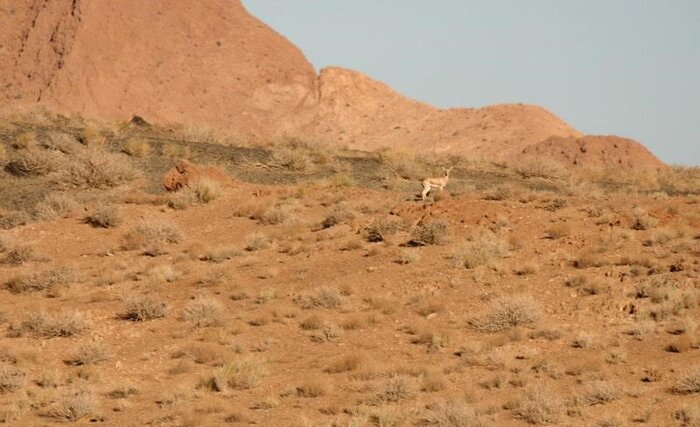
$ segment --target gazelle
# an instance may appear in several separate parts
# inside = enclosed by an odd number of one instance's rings
[[[449,175],[453,167],[446,169],[442,167],[443,172],[443,176],[438,178],[427,178],[422,181],[423,188],[422,193],[422,200],[426,200],[425,199],[427,195],[433,188],[438,188],[441,192],[447,184],[449,180]]]

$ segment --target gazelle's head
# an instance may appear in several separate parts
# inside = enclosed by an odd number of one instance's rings
[[[449,177],[450,171],[454,168],[452,167],[447,168],[442,167],[443,172],[444,176]]]

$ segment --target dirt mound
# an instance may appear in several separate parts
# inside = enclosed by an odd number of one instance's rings
[[[598,136],[588,135],[580,138],[571,137],[567,138],[553,137],[541,142],[524,148],[520,157],[529,156],[552,159],[563,164],[589,168],[594,167],[617,166],[650,169],[666,166],[648,150],[644,146],[633,140],[614,136]],[[512,163],[517,161],[517,157],[512,159]]]
[[[183,159],[174,167],[167,172],[163,178],[163,185],[166,190],[171,191],[176,191],[184,187],[190,186],[195,183],[207,180],[215,182],[224,185],[230,184],[231,179],[223,169],[213,166],[199,166],[187,160]]]
[[[576,139],[582,134],[545,109],[533,105],[507,104],[476,109],[462,108],[443,110],[406,98],[385,85],[355,71],[328,67],[318,74],[297,47],[249,14],[238,0],[202,0],[197,2],[124,0],[120,1],[28,0],[0,5],[0,20],[13,30],[0,33],[0,102],[17,108],[42,104],[61,113],[79,113],[93,118],[127,120],[135,114],[153,124],[178,123],[225,129],[241,135],[266,138],[274,136],[297,136],[362,150],[374,150],[387,147],[441,153],[458,153],[489,160],[504,161],[518,157],[526,147],[554,137]],[[629,147],[630,159],[642,156]]]

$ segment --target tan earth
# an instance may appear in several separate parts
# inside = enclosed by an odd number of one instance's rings
[[[317,74],[298,49],[245,11],[237,0],[90,0],[21,0],[0,3],[0,200],[0,426],[94,425],[110,426],[451,427],[551,425],[700,427],[700,169],[664,165],[636,141],[613,136],[585,136],[539,106],[509,105],[443,111],[401,96],[383,84],[352,71],[329,67]],[[438,177],[447,164],[452,168],[445,189],[420,198],[421,178]],[[62,115],[34,108],[41,104]],[[133,113],[146,119],[128,122]]]
[[[265,138],[286,135],[357,149],[370,150],[386,147],[423,152],[460,153],[479,159],[516,163],[525,148],[553,137],[578,138],[583,134],[543,108],[529,105],[498,105],[482,108],[441,110],[403,97],[385,85],[352,70],[325,68],[318,75],[299,49],[250,14],[238,0],[203,0],[196,3],[171,0],[76,1],[70,0],[25,0],[0,4],[0,19],[10,31],[0,32],[0,99],[12,109],[43,104],[56,111],[112,120],[127,120],[135,113],[154,123],[189,124],[231,131],[245,138]],[[624,150],[606,149],[638,168],[656,168],[662,164],[634,141]],[[569,160],[560,154],[559,144],[551,142],[537,147],[538,155]],[[597,156],[586,156],[587,166],[601,165]]]

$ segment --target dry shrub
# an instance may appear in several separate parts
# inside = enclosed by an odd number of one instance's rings
[[[168,307],[165,301],[163,301],[159,296],[136,296],[126,301],[126,307],[124,312],[121,316],[122,319],[127,320],[140,322],[152,320],[165,317],[168,312]]]
[[[245,240],[246,242],[245,250],[252,252],[269,248],[272,246],[272,239],[265,235],[264,234],[255,232],[248,235]]]
[[[27,131],[18,135],[12,143],[12,147],[18,150],[27,150],[36,146],[37,142],[37,133],[34,131]]]
[[[251,357],[247,358],[240,358],[229,361],[215,371],[213,375],[206,384],[213,391],[223,392],[229,389],[238,390],[244,390],[251,389],[257,385],[266,374],[266,370],[263,364],[259,361]]]
[[[264,211],[256,218],[260,224],[266,225],[270,225],[289,224],[293,223],[295,220],[294,214],[289,206],[282,206],[276,205],[268,208]]]
[[[110,354],[110,351],[108,346],[101,342],[91,342],[83,344],[79,347],[75,355],[66,361],[67,364],[75,366],[92,365],[107,360]]]
[[[85,127],[78,138],[79,142],[84,145],[88,147],[95,148],[101,148],[107,145],[108,140],[102,133],[101,131],[93,127]]]
[[[168,204],[171,208],[178,209],[185,209],[186,207],[198,204],[207,204],[220,197],[223,192],[221,185],[217,182],[210,179],[200,179],[183,188],[171,195]]]
[[[112,153],[98,150],[86,149],[71,157],[71,161],[53,175],[53,180],[58,186],[66,188],[104,189],[113,187],[130,182],[139,176],[138,172],[132,166],[128,157],[122,154]]]
[[[341,203],[337,205],[326,215],[321,224],[323,228],[329,228],[339,224],[345,223],[354,219],[356,215],[354,211],[347,203]]]
[[[312,341],[321,343],[326,342],[337,342],[341,340],[344,334],[344,330],[338,326],[332,323],[328,323],[323,325],[319,330],[311,335]]]
[[[632,225],[632,229],[637,230],[647,230],[652,228],[656,226],[658,222],[656,219],[648,215],[648,214],[644,209],[640,208],[636,208],[634,211],[634,215]]]
[[[398,256],[396,260],[397,264],[406,265],[414,263],[420,261],[421,257],[417,250],[403,249]]]
[[[413,397],[415,393],[415,389],[414,385],[402,376],[396,376],[387,380],[379,386],[379,390],[367,403],[378,406],[388,403],[396,403]]]
[[[14,266],[18,266],[32,261],[36,261],[40,259],[31,246],[27,244],[17,243],[2,253],[2,257],[0,257],[0,265],[3,264]]]
[[[145,249],[146,253],[154,255],[161,253],[165,244],[174,243],[178,243],[182,241],[182,234],[178,226],[171,222],[164,220],[151,219],[144,220],[138,225],[124,236],[124,242],[123,249],[129,250]]]
[[[0,363],[0,395],[16,391],[24,387],[26,380],[26,373],[15,366],[3,363]]]
[[[571,235],[571,228],[568,224],[564,223],[560,223],[547,228],[545,231],[546,236],[548,239],[555,240]]]
[[[584,396],[584,401],[589,405],[603,404],[621,399],[625,394],[624,388],[619,383],[605,380],[597,380],[586,385],[586,392]]]
[[[87,390],[74,390],[65,393],[59,396],[53,406],[49,409],[45,415],[58,421],[63,422],[75,422],[79,420],[90,416],[94,414],[97,408],[97,403],[93,393]]]
[[[448,234],[448,223],[444,220],[439,219],[437,220],[421,223],[411,231],[412,242],[422,245],[440,245],[446,242]]]
[[[483,332],[498,332],[512,327],[534,322],[540,317],[540,307],[536,300],[531,296],[526,294],[515,294],[502,296],[491,301],[484,313],[474,319],[470,320],[470,324],[477,330]]]
[[[196,327],[206,327],[221,326],[224,324],[225,318],[224,307],[219,301],[211,297],[203,296],[199,296],[188,303],[183,312],[182,318]]]
[[[447,400],[434,403],[427,406],[425,411],[420,417],[420,425],[440,427],[482,427],[486,425],[480,421],[474,409],[466,403],[459,402],[455,400]]]
[[[441,372],[437,371],[430,371],[423,374],[421,378],[421,391],[428,392],[435,392],[444,390],[447,386],[447,382],[444,376]]]
[[[117,227],[121,222],[121,217],[119,209],[114,206],[105,206],[97,209],[86,218],[86,222],[94,227],[109,228]]]
[[[674,418],[679,422],[681,426],[688,427],[700,427],[700,404],[692,404],[689,406],[685,406],[677,410],[674,414]]]
[[[306,318],[299,323],[300,328],[304,330],[317,330],[321,328],[324,324],[324,323],[321,317],[315,314]]]
[[[4,209],[0,207],[0,229],[11,229],[20,226],[25,225],[30,222],[31,222],[32,218],[28,213],[22,210],[14,211],[9,211]]]
[[[496,259],[500,258],[508,254],[509,250],[509,244],[504,240],[492,233],[485,231],[478,234],[471,240],[467,242],[457,249],[452,255],[452,259],[457,266],[462,266],[469,269],[485,265],[490,265],[494,263]]]
[[[320,379],[309,379],[302,384],[296,387],[296,392],[297,396],[307,398],[314,398],[323,396],[327,394],[329,388],[328,384],[324,381]]]
[[[676,383],[672,388],[672,392],[679,394],[689,394],[700,393],[700,368],[696,368],[686,373],[678,379]]]
[[[34,272],[17,276],[8,281],[6,284],[7,289],[12,292],[17,294],[35,292],[51,289],[58,285],[65,284],[75,279],[75,271],[66,267],[59,267],[38,272]]]
[[[45,197],[42,201],[37,204],[35,210],[35,215],[38,219],[45,220],[50,220],[62,217],[67,217],[79,207],[79,205],[73,197],[64,193],[51,193]]]
[[[303,309],[324,308],[331,309],[340,307],[344,302],[342,295],[337,289],[325,287],[321,287],[311,292],[305,293],[295,296],[294,301]]]
[[[145,139],[139,138],[131,139],[125,143],[123,148],[123,152],[133,157],[137,157],[141,158],[146,157],[150,154],[151,150],[150,143]]]
[[[399,231],[405,229],[405,224],[400,221],[389,219],[383,219],[381,220],[376,220],[366,227],[365,230],[366,237],[369,242],[378,242],[385,241],[388,236],[395,234]]]
[[[279,148],[272,152],[272,161],[274,165],[287,169],[293,172],[307,172],[313,168],[313,161],[311,157],[307,152],[294,148]]]
[[[23,151],[17,154],[12,161],[7,164],[7,170],[11,173],[18,176],[44,176],[61,170],[67,166],[69,162],[67,158],[61,152],[47,150],[33,149],[34,150]]]
[[[560,397],[554,393],[541,387],[537,387],[527,391],[524,399],[515,410],[515,415],[531,424],[550,424],[557,423],[560,419],[564,409],[564,405]]]
[[[350,354],[344,356],[324,369],[324,372],[332,374],[342,373],[347,372],[354,371],[364,363],[364,358],[359,355],[355,354]]]
[[[49,313],[42,311],[31,313],[20,324],[11,326],[10,335],[15,337],[30,335],[41,338],[70,337],[77,335],[88,329],[88,323],[83,314],[75,311],[62,311],[54,313]]]

